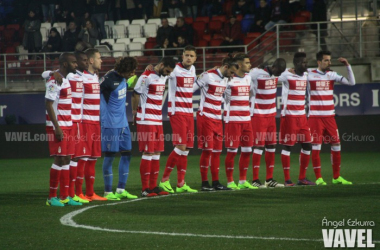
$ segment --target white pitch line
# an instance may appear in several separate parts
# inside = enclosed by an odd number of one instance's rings
[[[163,198],[168,197],[176,196],[179,194],[171,194],[173,195],[160,196],[148,198],[141,198],[125,201],[112,203],[108,204],[96,205],[83,208],[69,213],[60,218],[60,223],[66,226],[70,226],[76,228],[80,228],[97,231],[102,231],[120,233],[144,234],[157,235],[182,236],[192,237],[213,238],[239,239],[246,239],[269,240],[296,241],[303,241],[322,242],[324,239],[305,239],[301,238],[271,237],[247,236],[229,235],[211,235],[203,234],[181,233],[158,232],[152,231],[141,231],[125,230],[111,229],[105,228],[79,224],[74,221],[73,217],[86,211],[93,208],[105,206],[112,206],[126,203]],[[193,195],[193,193],[180,194],[183,195]],[[371,241],[374,243],[380,243],[380,241]]]

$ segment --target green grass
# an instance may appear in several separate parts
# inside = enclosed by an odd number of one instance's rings
[[[323,249],[323,241],[294,241],[279,239],[284,238],[320,240],[322,235],[322,220],[325,216],[329,221],[355,219],[362,221],[373,221],[377,224],[373,229],[373,241],[380,241],[380,230],[377,226],[380,222],[379,198],[380,170],[379,156],[375,153],[351,153],[342,155],[342,175],[347,179],[354,182],[354,186],[336,186],[331,184],[332,173],[328,154],[322,154],[322,174],[328,185],[321,187],[300,187],[280,189],[270,189],[172,195],[167,197],[142,199],[134,202],[96,202],[80,207],[53,208],[45,206],[49,185],[49,168],[53,159],[0,160],[0,243],[1,249],[79,249],[83,248],[106,249],[248,249],[302,248]],[[60,221],[61,216],[87,207],[93,207],[72,218],[77,224],[116,230],[121,232],[100,231],[63,226]],[[200,188],[199,156],[189,156],[186,181],[192,188]],[[127,190],[133,194],[140,194],[139,157],[135,156],[132,160]],[[199,235],[255,236],[259,238],[218,238],[191,236],[132,233],[127,231],[156,232]],[[101,168],[102,158],[96,164],[97,176],[94,189],[100,196],[103,192],[103,184]],[[298,167],[298,154],[292,154],[292,163],[291,176],[293,181],[297,181]],[[274,178],[283,183],[283,177],[279,154],[277,154]],[[221,182],[225,184],[224,159],[223,155],[220,174]],[[262,181],[266,178],[263,158],[260,175]],[[117,181],[117,159],[114,163],[114,186]],[[309,165],[308,178],[314,181],[314,173]],[[176,184],[176,171],[174,170],[171,177],[172,186]],[[160,178],[167,158],[162,157]],[[237,157],[235,163],[235,180],[238,179]],[[248,173],[248,180],[252,179],[252,167]],[[346,225],[344,229],[351,228]],[[380,243],[375,243],[377,248]]]

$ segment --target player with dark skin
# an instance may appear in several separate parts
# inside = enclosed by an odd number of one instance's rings
[[[65,77],[70,73],[75,73],[77,68],[77,61],[74,55],[72,54],[67,55],[67,53],[63,53],[59,59],[60,63],[60,68],[56,73],[60,74],[62,80],[62,76]],[[45,98],[45,106],[48,114],[54,126],[55,137],[59,140],[62,141],[64,135],[60,127],[56,118],[56,115],[54,111],[53,106],[54,101],[49,100]],[[70,156],[55,156],[54,159],[54,163],[58,166],[62,166],[70,163]]]

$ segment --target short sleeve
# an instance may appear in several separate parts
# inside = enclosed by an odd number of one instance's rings
[[[50,79],[46,84],[46,89],[45,98],[49,100],[54,101],[57,99],[58,93],[60,91],[60,87],[56,84],[54,79]]]
[[[143,90],[146,86],[146,82],[148,77],[147,75],[141,75],[138,80],[134,88],[134,91],[138,94],[142,94]]]

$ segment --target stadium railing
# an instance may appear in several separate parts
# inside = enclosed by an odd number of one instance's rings
[[[335,22],[318,22],[288,23],[275,26],[273,30],[254,36],[246,35],[244,39],[244,45],[236,46],[217,46],[197,47],[197,53],[198,57],[195,66],[199,73],[218,65],[224,57],[228,55],[225,49],[244,52],[250,56],[252,67],[265,63],[269,63],[279,57],[283,57],[290,63],[294,52],[301,51],[306,52],[309,59],[314,59],[315,53],[321,49],[327,49],[331,51],[333,57],[360,58],[376,57],[380,55],[379,36],[379,25],[377,19],[366,20]],[[58,57],[59,53],[43,53],[23,54],[0,54],[0,92],[27,91],[44,91],[45,86],[40,74],[44,71],[58,69],[59,65],[57,57],[53,60],[52,56]],[[144,49],[142,50],[112,51],[107,50],[101,51],[103,59],[102,68],[99,72],[101,76],[114,67],[115,61],[114,55],[125,55],[136,56],[139,63],[136,73],[141,74],[148,64],[155,64],[170,51],[175,53],[178,49]],[[26,60],[28,56],[38,58]],[[177,56],[179,61],[181,56]]]

